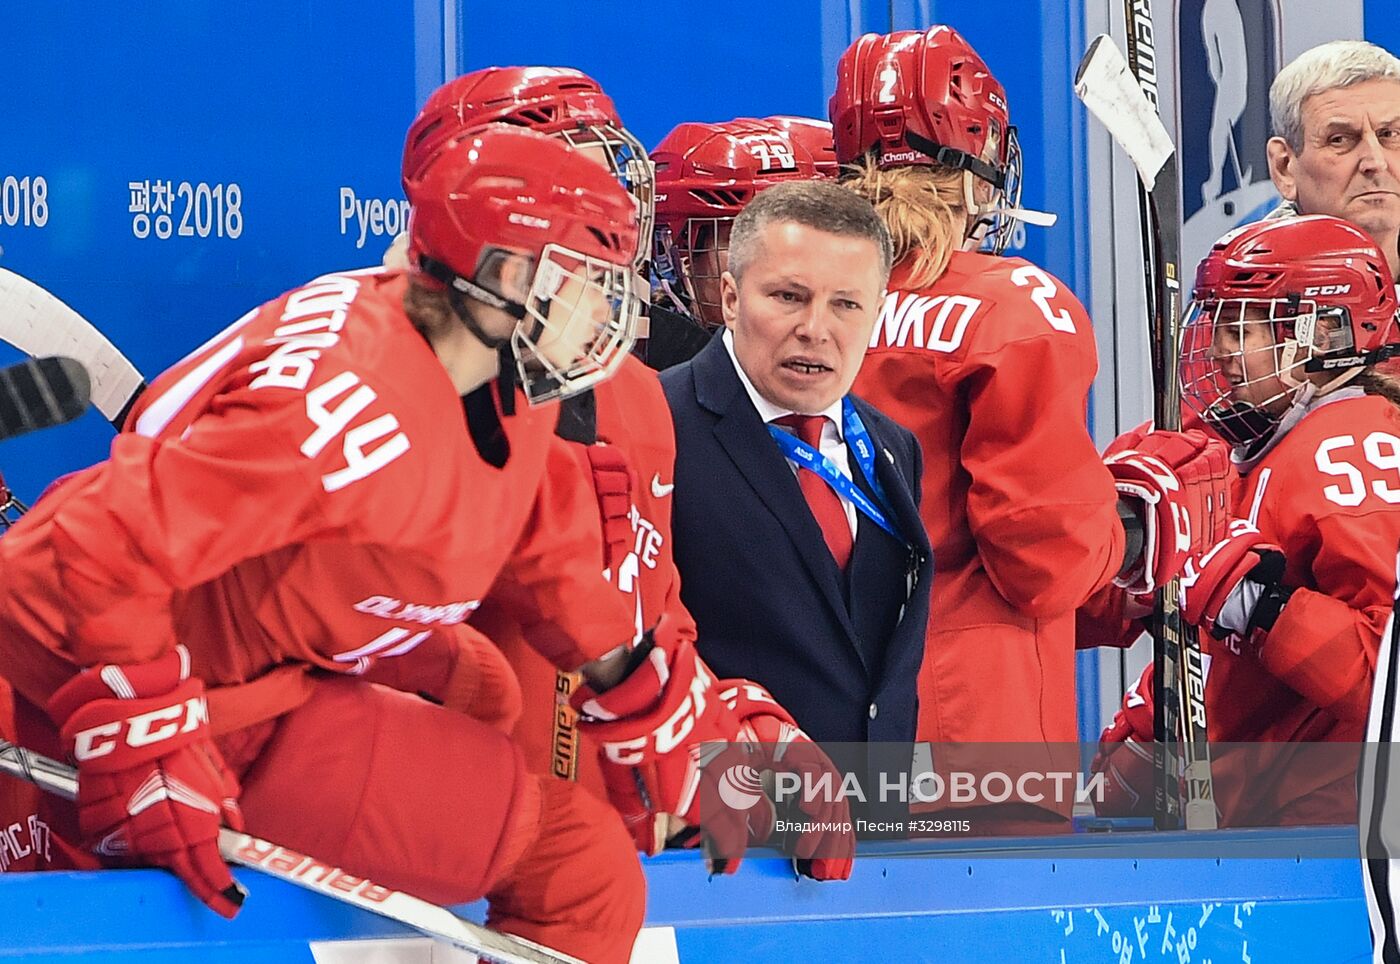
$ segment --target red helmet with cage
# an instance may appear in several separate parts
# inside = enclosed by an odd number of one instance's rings
[[[802,145],[811,156],[818,176],[835,179],[840,172],[835,150],[832,125],[826,121],[806,117],[785,115],[774,115],[763,120],[785,131],[790,139]]]
[[[944,24],[925,30],[863,35],[847,49],[838,62],[836,88],[829,105],[837,161],[846,166],[869,154],[880,168],[937,164],[966,172],[965,191],[968,211],[987,221],[993,251],[1003,251],[1010,238],[1008,219],[996,213],[1019,209],[1022,160],[1004,89],[982,59],[960,34]],[[978,202],[969,176],[976,176],[991,187],[989,199]]]
[[[817,166],[805,147],[776,125],[759,119],[743,118],[723,123],[683,123],[672,130],[650,154],[656,168],[657,187],[654,265],[660,285],[702,324],[713,327],[722,324],[718,292],[719,279],[727,267],[728,232],[733,220],[759,191],[786,180],[816,180]]]
[[[468,131],[492,122],[519,126],[562,139],[571,146],[584,149],[604,163],[638,202],[638,233],[645,244],[651,237],[654,181],[651,165],[640,142],[624,128],[612,101],[593,78],[572,68],[534,66],[485,68],[461,76],[434,90],[410,127],[405,144],[401,173],[405,187],[446,144]]]
[[[1394,355],[1400,346],[1396,323],[1397,301],[1389,265],[1372,238],[1351,223],[1331,216],[1308,216],[1259,221],[1234,230],[1219,239],[1199,267],[1183,330],[1180,386],[1185,403],[1235,445],[1250,447],[1270,437],[1290,407],[1337,388],[1361,369]],[[1308,373],[1330,373],[1330,378],[1307,378]]]
[[[506,341],[487,337],[461,299],[468,298],[517,318],[508,343],[531,403],[575,394],[611,376],[633,343],[643,290],[631,266],[637,243],[635,201],[610,174],[580,152],[554,138],[528,130],[493,125],[446,143],[406,185],[413,208],[409,229],[409,268],[420,285],[448,290],[464,323],[483,343],[500,348]],[[505,255],[523,255],[533,263],[531,286],[523,303],[502,292],[492,270]]]

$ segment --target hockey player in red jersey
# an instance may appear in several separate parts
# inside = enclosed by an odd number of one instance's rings
[[[659,747],[655,729],[683,716],[692,740],[733,740],[740,727],[696,657],[686,627],[662,622],[636,646],[633,613],[600,581],[597,500],[550,444],[558,406],[537,403],[597,384],[626,356],[639,306],[632,263],[637,243],[635,204],[613,177],[557,140],[526,131],[491,128],[449,143],[412,183],[411,276],[376,270],[328,274],[250,313],[152,384],[106,461],[67,481],[0,540],[7,579],[0,600],[0,664],[32,712],[19,735],[37,750],[76,759],[81,789],[76,805],[63,807],[68,833],[113,861],[169,867],[215,910],[232,916],[242,899],[214,846],[221,819],[385,884],[443,903],[490,897],[489,923],[592,960],[626,960],[642,917],[642,878],[629,841],[611,811],[571,784],[528,776],[518,750],[496,727],[513,721],[480,685],[503,677],[466,621],[508,558],[549,631],[533,639],[560,668],[584,670],[607,743],[627,746],[656,805],[686,815],[694,771],[686,739]],[[441,695],[464,705],[451,709],[365,681],[377,666],[433,645],[458,645],[460,658]]]
[[[741,118],[722,123],[680,123],[650,153],[656,168],[657,185],[654,266],[658,283],[669,305],[712,330],[724,326],[719,299],[721,277],[727,269],[729,232],[735,217],[758,191],[781,181],[818,178],[817,162],[808,150],[806,137],[792,137],[784,127],[769,120]]]
[[[573,68],[538,66],[485,68],[462,75],[437,88],[424,103],[406,135],[401,172],[405,186],[441,148],[466,130],[493,122],[523,127],[556,137],[600,163],[613,174],[637,202],[636,220],[639,237],[647,240],[652,232],[654,171],[642,145],[621,123],[612,101],[593,78]],[[401,235],[394,243],[406,254],[407,237]]]
[[[1189,562],[1182,581],[1184,615],[1199,628],[1208,654],[1206,698],[1212,743],[1315,744],[1218,752],[1213,783],[1223,823],[1236,826],[1343,822],[1354,818],[1355,748],[1321,752],[1316,743],[1359,743],[1363,733],[1380,636],[1389,613],[1395,584],[1394,550],[1400,531],[1400,386],[1372,366],[1400,351],[1390,266],[1371,238],[1340,218],[1313,216],[1259,222],[1231,232],[1217,242],[1199,268],[1185,330],[1181,372],[1183,399],[1234,447],[1233,458],[1240,471],[1234,496],[1236,516],[1225,538]],[[1151,741],[1151,665],[1103,737],[1099,767],[1111,767],[1117,806],[1127,807],[1151,785],[1134,749]]]
[[[625,598],[639,638],[664,615],[691,634],[694,624],[679,598],[679,576],[673,563],[670,535],[670,497],[675,456],[673,426],[656,375],[638,359],[628,357],[612,379],[566,401],[554,446],[562,463],[571,461],[595,491],[604,530],[606,577]],[[545,67],[497,67],[471,73],[449,82],[431,95],[407,135],[403,167],[405,181],[428,162],[452,136],[489,122],[511,122],[566,140],[611,171],[638,201],[640,228],[651,224],[652,203],[649,161],[633,152],[636,144],[597,82],[574,69]],[[533,639],[542,631],[537,607],[522,603],[515,593],[497,588],[484,601],[472,621],[504,652],[521,683],[524,710],[513,732],[531,771],[577,781],[599,796],[609,795],[619,807],[640,850],[654,854],[676,828],[672,817],[640,805],[631,770],[597,758],[597,744],[586,737],[570,700],[581,681],[579,674],[563,673],[538,653]],[[849,877],[850,860],[839,859],[799,863],[801,871],[824,877]],[[777,715],[760,712],[747,722],[758,731],[787,714],[777,709]],[[822,846],[825,854],[847,854],[851,842],[832,841]],[[649,249],[650,230],[639,230],[639,262]],[[748,681],[724,681],[721,690],[730,692]],[[794,726],[792,739],[807,739]]]
[[[403,157],[404,184],[456,136],[489,123],[512,123],[588,148],[587,154],[614,174],[638,203],[638,235],[643,247],[649,242],[653,207],[651,166],[639,144],[623,125],[611,101],[592,78],[568,67],[492,67],[459,76],[433,92],[408,130]],[[652,467],[667,478],[674,459],[673,434],[659,386],[641,361],[626,360],[619,369],[620,379],[568,400],[559,428],[567,436],[593,435],[610,442],[621,432],[633,443],[620,450],[632,459],[615,460],[618,449],[556,441],[564,465],[577,458],[576,469],[592,483],[595,467],[620,498],[600,504],[607,555],[598,564],[612,575],[613,585],[628,595],[628,607],[634,612],[637,637],[658,621],[669,589],[664,582],[645,595],[652,605],[643,608],[637,573],[625,558],[633,549],[633,503],[640,500],[646,509],[635,516],[637,528],[654,533],[642,539],[665,546],[665,558],[660,560],[658,546],[643,547],[649,574],[671,575],[668,531],[659,533],[660,515],[649,501],[646,487],[634,491],[632,474]],[[601,797],[606,791],[594,754],[596,746],[582,746],[575,712],[568,702],[581,680],[578,674],[562,673],[537,653],[526,638],[534,612],[508,592],[497,591],[485,600],[472,621],[505,654],[520,681],[526,709],[513,731],[530,770],[577,780]],[[629,418],[637,431],[625,431]],[[689,619],[682,609],[678,614],[682,623]]]
[[[1177,574],[1191,543],[1176,536],[1175,517],[1192,516],[1198,492],[1218,484],[1226,463],[1224,448],[1199,434],[1153,433],[1125,458],[1105,467],[1085,426],[1087,395],[1097,367],[1094,336],[1082,305],[1060,281],[1023,259],[995,257],[1007,244],[1015,219],[1036,217],[1019,209],[1020,156],[1003,89],[974,50],[951,27],[935,26],[926,31],[863,36],[842,55],[830,110],[844,182],[875,204],[895,239],[897,265],[854,391],[916,432],[925,453],[922,512],[934,551],[936,572],[919,693],[919,740],[934,742],[934,762],[957,760],[949,743],[1021,743],[1015,765],[1036,771],[1075,771],[1075,609],[1112,579],[1146,590]],[[1072,799],[1046,800],[968,810],[974,832],[1042,832],[1066,828]],[[1191,518],[1191,540],[1208,545],[1206,520]]]

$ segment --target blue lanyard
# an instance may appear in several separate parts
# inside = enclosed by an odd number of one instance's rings
[[[800,469],[811,471],[828,484],[840,496],[853,504],[870,519],[900,542],[906,542],[889,521],[884,510],[870,499],[862,490],[829,459],[780,427],[769,424],[768,429],[785,457],[797,464]],[[860,469],[882,503],[889,504],[875,470],[875,448],[864,425],[849,398],[844,398],[842,412],[845,440],[849,450],[854,454]]]

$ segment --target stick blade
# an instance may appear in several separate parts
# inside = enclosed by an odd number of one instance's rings
[[[64,356],[78,361],[91,378],[91,401],[114,425],[118,424],[127,406],[145,384],[141,374],[123,354],[89,322],[69,306],[36,283],[7,269],[0,268],[0,338],[31,356]]]
[[[0,439],[8,439],[33,431],[63,424],[79,417],[86,411],[90,400],[90,379],[81,363],[69,358],[34,358],[0,369]]]
[[[1076,94],[1086,107],[1107,129],[1114,140],[1129,155],[1145,188],[1151,191],[1162,168],[1175,151],[1174,145],[1155,108],[1136,81],[1123,54],[1108,35],[1098,35],[1091,43],[1077,69],[1074,87]]]

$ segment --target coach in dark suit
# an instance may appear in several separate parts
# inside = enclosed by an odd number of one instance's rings
[[[722,293],[726,330],[691,360],[661,374],[677,438],[672,532],[683,600],[697,622],[700,652],[719,677],[747,677],[765,684],[815,741],[914,741],[917,674],[921,663],[932,571],[931,551],[916,508],[922,464],[919,444],[912,434],[848,391],[863,359],[891,267],[888,232],[868,202],[828,182],[777,185],[758,194],[734,223]],[[826,471],[812,455],[819,446]]]

